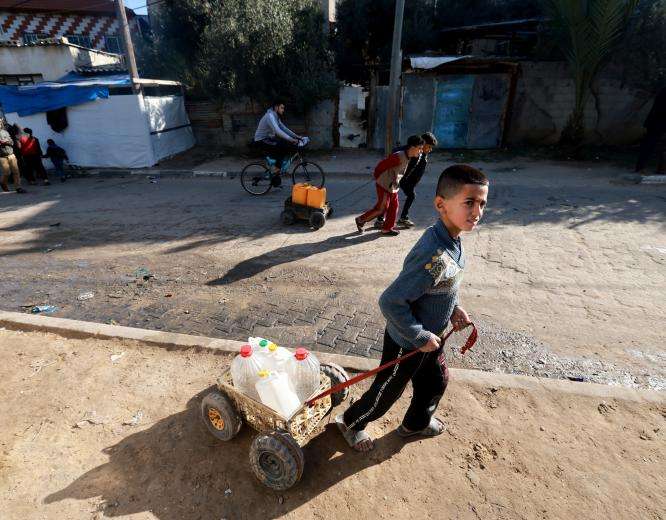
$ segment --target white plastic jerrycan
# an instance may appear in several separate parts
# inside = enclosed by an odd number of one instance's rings
[[[274,410],[287,420],[301,407],[301,402],[289,383],[287,374],[272,371],[262,370],[259,374],[259,379],[255,385],[256,390],[260,397],[261,402]]]
[[[295,389],[300,401],[303,402],[310,397],[320,388],[320,364],[318,360],[314,355],[306,349],[301,347],[296,350],[293,356],[293,360],[289,365],[289,374],[290,380]]]
[[[231,374],[234,387],[242,393],[258,401],[260,396],[256,390],[255,384],[259,378],[258,373],[263,368],[258,356],[254,354],[251,346],[248,344],[242,346],[240,350],[240,354],[235,357],[231,365]]]

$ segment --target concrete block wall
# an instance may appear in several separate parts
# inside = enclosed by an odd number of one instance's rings
[[[516,87],[516,91],[507,140],[507,144],[555,144],[559,139],[562,131],[573,109],[575,101],[575,86],[566,62],[522,62],[520,75]],[[651,105],[651,97],[649,93],[627,87],[611,76],[602,74],[598,79],[593,89],[594,95],[590,97],[585,111],[586,141],[597,144],[628,144],[636,142],[643,133],[642,125]]]
[[[268,108],[250,100],[240,101],[221,105],[207,101],[189,101],[186,106],[195,136],[198,144],[215,147],[231,147],[245,149],[252,140],[259,120]],[[333,147],[334,137],[335,101],[331,100],[325,100],[304,116],[297,116],[289,113],[289,106],[285,119],[285,124],[294,131],[300,134],[309,136],[311,140],[311,147],[318,149],[329,149]]]

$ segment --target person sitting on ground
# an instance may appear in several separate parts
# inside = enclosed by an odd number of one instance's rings
[[[419,353],[377,374],[369,390],[335,420],[345,439],[353,449],[364,452],[373,449],[372,439],[365,431],[367,425],[383,416],[402,394],[408,382],[412,382],[413,390],[411,403],[397,432],[400,437],[424,436],[430,437],[442,434],[446,425],[433,416],[448,384],[448,371],[443,354],[441,336],[450,320],[453,329],[458,331],[471,324],[468,314],[460,307],[458,294],[465,265],[465,259],[460,237],[461,233],[472,231],[482,217],[488,197],[489,181],[482,172],[468,165],[454,165],[444,170],[439,178],[434,199],[434,205],[439,217],[436,224],[428,228],[406,257],[402,271],[380,297],[379,306],[386,320],[386,326],[381,364],[387,363],[417,349]]]
[[[419,136],[413,135],[408,138],[407,145],[404,150],[393,153],[378,163],[373,174],[376,182],[377,202],[373,207],[355,219],[356,225],[359,233],[363,233],[363,228],[366,223],[382,215],[386,216],[381,232],[383,236],[396,236],[400,232],[394,229],[399,205],[398,195],[399,183],[405,172],[411,159],[419,158],[425,141]]]
[[[21,180],[19,168],[16,157],[14,153],[14,142],[7,128],[6,122],[3,117],[0,121],[0,166],[2,173],[0,180],[0,186],[3,192],[9,192],[7,181],[12,174],[14,187],[17,193],[26,193],[21,186]]]
[[[66,151],[55,143],[53,139],[47,139],[47,148],[46,152],[41,158],[50,158],[56,172],[61,182],[65,182],[66,178],[63,166],[65,160],[69,161]]]
[[[282,123],[281,118],[284,114],[285,110],[285,104],[281,101],[275,101],[260,120],[257,127],[254,138],[254,143],[260,145],[264,153],[276,160],[276,173],[279,173],[285,159],[297,151],[299,142],[305,138],[290,130],[287,126]]]
[[[434,147],[437,146],[437,140],[434,134],[429,131],[421,135],[424,141],[423,150],[419,157],[411,159],[404,175],[399,184],[400,189],[405,193],[406,199],[400,217],[397,222],[398,226],[409,227],[414,227],[415,224],[409,219],[409,211],[415,199],[415,188],[422,178],[426,168],[429,155]],[[383,228],[384,216],[379,216],[375,223],[375,228]],[[394,148],[393,152],[405,150],[406,146]]]
[[[32,128],[24,128],[23,133],[19,140],[21,152],[26,170],[26,174],[31,184],[35,183],[35,178],[41,179],[44,185],[50,185],[47,174],[42,163],[42,150],[39,140],[33,136]]]

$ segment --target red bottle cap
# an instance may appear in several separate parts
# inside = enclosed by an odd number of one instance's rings
[[[309,351],[303,347],[299,347],[295,352],[295,358],[300,361],[305,359],[309,356]]]
[[[240,353],[241,357],[250,357],[252,354],[252,347],[248,344],[241,346]]]

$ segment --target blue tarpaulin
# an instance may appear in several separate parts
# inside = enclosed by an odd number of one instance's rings
[[[96,77],[84,77],[74,73],[70,73],[57,82],[45,82],[34,85],[22,86],[0,86],[0,102],[5,113],[16,113],[20,116],[27,116],[33,114],[85,103],[109,97],[109,86],[124,86],[130,84],[129,75],[116,75]]]

